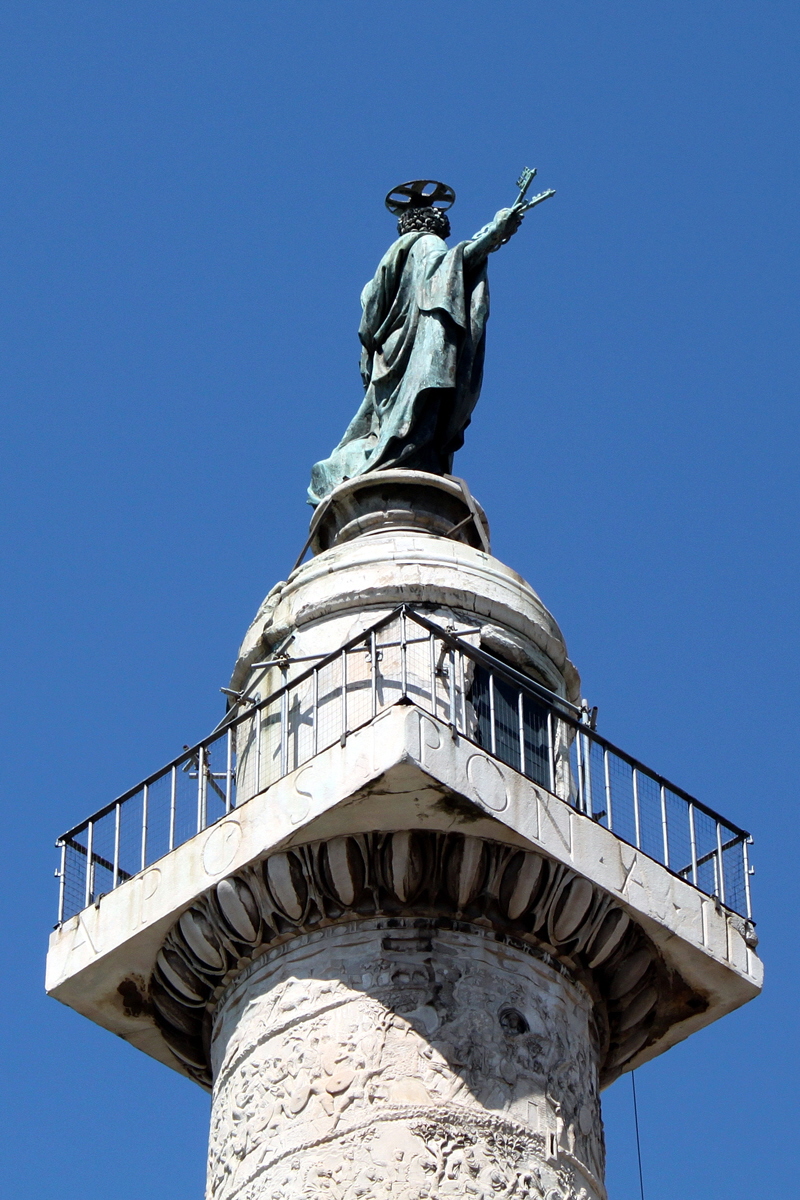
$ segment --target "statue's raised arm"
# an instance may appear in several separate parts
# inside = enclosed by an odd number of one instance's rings
[[[537,173],[536,169],[525,168],[517,182],[520,191],[513,205],[498,211],[493,219],[476,234],[466,246],[464,252],[465,260],[471,264],[479,262],[508,241],[520,227],[527,211],[555,194],[555,189],[549,189],[533,197],[529,201],[526,197],[530,184]]]
[[[554,194],[551,189],[527,201],[526,193],[536,172],[526,168],[518,182],[520,193],[512,206],[501,210],[476,236],[449,249],[450,224],[447,212],[456,198],[453,189],[437,181],[417,180],[400,185],[386,196],[386,206],[398,219],[398,237],[381,260],[375,275],[362,291],[361,372],[365,390],[364,400],[332,455],[313,467],[309,498],[315,505],[345,480],[373,471],[399,467],[442,474],[451,473],[454,453],[461,445],[481,388],[488,303],[487,256],[512,237],[529,209]]]

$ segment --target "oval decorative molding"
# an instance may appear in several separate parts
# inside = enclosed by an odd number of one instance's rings
[[[255,957],[293,936],[358,918],[424,917],[464,927],[476,923],[559,965],[585,986],[594,1000],[596,1032],[604,1065],[602,1083],[609,1083],[632,1057],[670,1025],[703,1009],[705,1001],[670,979],[654,945],[614,899],[574,871],[535,852],[460,833],[408,830],[341,836],[279,851],[217,883],[184,913],[165,939],[150,981],[151,1007],[165,1040],[191,1076],[207,1087],[211,1082],[208,1049],[214,1010],[224,989]]]

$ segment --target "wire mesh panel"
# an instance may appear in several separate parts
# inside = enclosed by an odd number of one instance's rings
[[[551,721],[553,744],[552,756],[555,779],[554,793],[575,808],[580,808],[577,761],[576,728],[572,725],[551,713]]]
[[[64,841],[65,851],[63,863],[62,900],[63,913],[60,919],[71,916],[84,908],[86,903],[86,874],[87,866],[86,830]]]
[[[350,732],[361,727],[372,719],[374,707],[377,707],[377,695],[373,696],[373,657],[372,648],[367,640],[346,653],[346,680],[347,688],[346,723],[346,732]]]
[[[690,827],[688,817],[688,807],[685,801],[668,787],[661,786],[663,833],[665,846],[661,860],[673,870],[691,881],[692,848]],[[687,865],[690,869],[688,875],[682,874]]]
[[[637,845],[637,824],[633,772],[633,768],[628,762],[608,750],[605,754],[604,768],[605,808],[610,809],[614,833],[633,845]]]
[[[93,903],[102,895],[111,891],[115,885],[114,878],[115,845],[116,841],[115,835],[116,823],[114,809],[93,822],[92,837],[92,852],[89,864],[90,878],[88,893],[88,903]]]
[[[471,692],[471,700],[476,719],[475,740],[496,757],[547,788],[552,786],[550,739],[550,724],[547,709],[520,688],[478,665],[474,670]]]
[[[237,803],[242,804],[260,791],[261,763],[261,742],[260,737],[262,717],[258,710],[247,713],[237,724],[233,730],[234,748],[236,767],[236,781]]]
[[[317,671],[318,684],[316,753],[318,753],[339,741],[342,733],[342,716],[344,709],[342,659],[340,654],[333,661],[319,667]]]
[[[314,755],[315,712],[313,678],[290,692],[283,707],[283,716],[286,722],[285,741],[285,765],[288,772],[294,770]],[[281,711],[279,707],[277,716],[280,720]]]
[[[662,828],[660,787],[657,781],[648,773],[637,771],[636,778],[636,787],[639,817],[639,847],[650,857],[659,861],[663,860],[663,833]]]
[[[475,715],[476,721],[475,739],[478,744],[492,753],[492,728],[490,678],[489,672],[484,667],[477,667],[475,671],[471,693],[471,700]]]
[[[551,723],[548,719],[548,710],[540,703],[530,696],[520,692],[523,718],[524,752],[524,774],[542,786],[552,790],[554,783],[551,772],[550,737]]]
[[[746,913],[749,909],[747,862],[740,839],[735,831],[720,822],[720,838],[722,845],[723,874],[725,890],[725,904],[739,913]]]
[[[694,817],[696,849],[697,877],[695,881],[698,887],[709,895],[719,895],[719,874],[717,832],[717,822],[712,816],[697,808]]]
[[[463,691],[464,686],[461,655],[445,642],[431,636],[426,639],[427,677],[421,673],[422,685],[410,696],[440,721],[463,730],[464,720]],[[419,655],[419,671],[424,673],[424,665]]]
[[[406,698],[428,711],[436,712],[436,695],[439,699],[441,719],[449,723],[450,719],[449,704],[449,692],[450,666],[447,646],[441,643],[437,646],[408,620],[401,644],[401,682]],[[431,673],[432,664],[434,668],[433,679]]]
[[[289,762],[289,748],[288,735],[289,731],[288,712],[290,697],[285,693],[270,704],[256,712],[259,773],[259,791],[263,791],[284,774]]]
[[[144,789],[142,788],[119,805],[119,866],[124,878],[130,878],[142,869],[142,831],[144,811]]]
[[[494,681],[493,693],[495,755],[502,761],[524,773],[522,725],[520,709],[521,691],[498,676]]]
[[[233,753],[233,731],[227,731],[221,736],[207,744],[204,760],[205,782],[205,823],[210,824],[224,816],[235,804],[235,761]]]
[[[170,804],[174,811],[171,815],[171,824],[174,835],[173,846],[180,845],[198,832],[197,813],[197,757],[184,759],[175,769],[170,780]]]
[[[402,645],[403,621],[397,616],[376,632],[375,645],[377,660],[377,702],[379,708],[387,707],[395,703],[405,695],[404,683],[407,672],[407,654]]]
[[[582,752],[584,779],[583,797],[584,801],[584,811],[594,819],[612,830],[614,817],[611,798],[607,793],[606,785],[604,753],[602,745],[581,732],[577,738]]]
[[[171,821],[171,773],[163,776],[148,785],[145,850],[144,865],[148,865],[160,858],[172,848],[170,843]]]

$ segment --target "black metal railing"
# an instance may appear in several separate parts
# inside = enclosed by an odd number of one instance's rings
[[[605,827],[727,907],[751,919],[749,835],[597,733],[576,706],[408,606],[403,606],[290,679],[299,662],[280,657],[263,666],[283,681],[264,698],[244,697],[233,714],[212,734],[62,836],[58,921],[64,921],[306,762],[375,719],[381,711],[401,701],[413,703],[492,755]]]

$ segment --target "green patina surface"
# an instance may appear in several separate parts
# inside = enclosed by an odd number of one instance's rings
[[[524,188],[513,207],[502,209],[475,237],[450,248],[439,234],[419,231],[404,233],[390,247],[361,296],[363,314],[359,330],[364,399],[332,455],[313,466],[309,493],[310,503],[317,504],[344,480],[378,470],[399,467],[442,474],[451,473],[454,453],[461,445],[481,388],[489,301],[487,257],[518,230],[526,210],[554,193],[548,191],[526,202]]]

